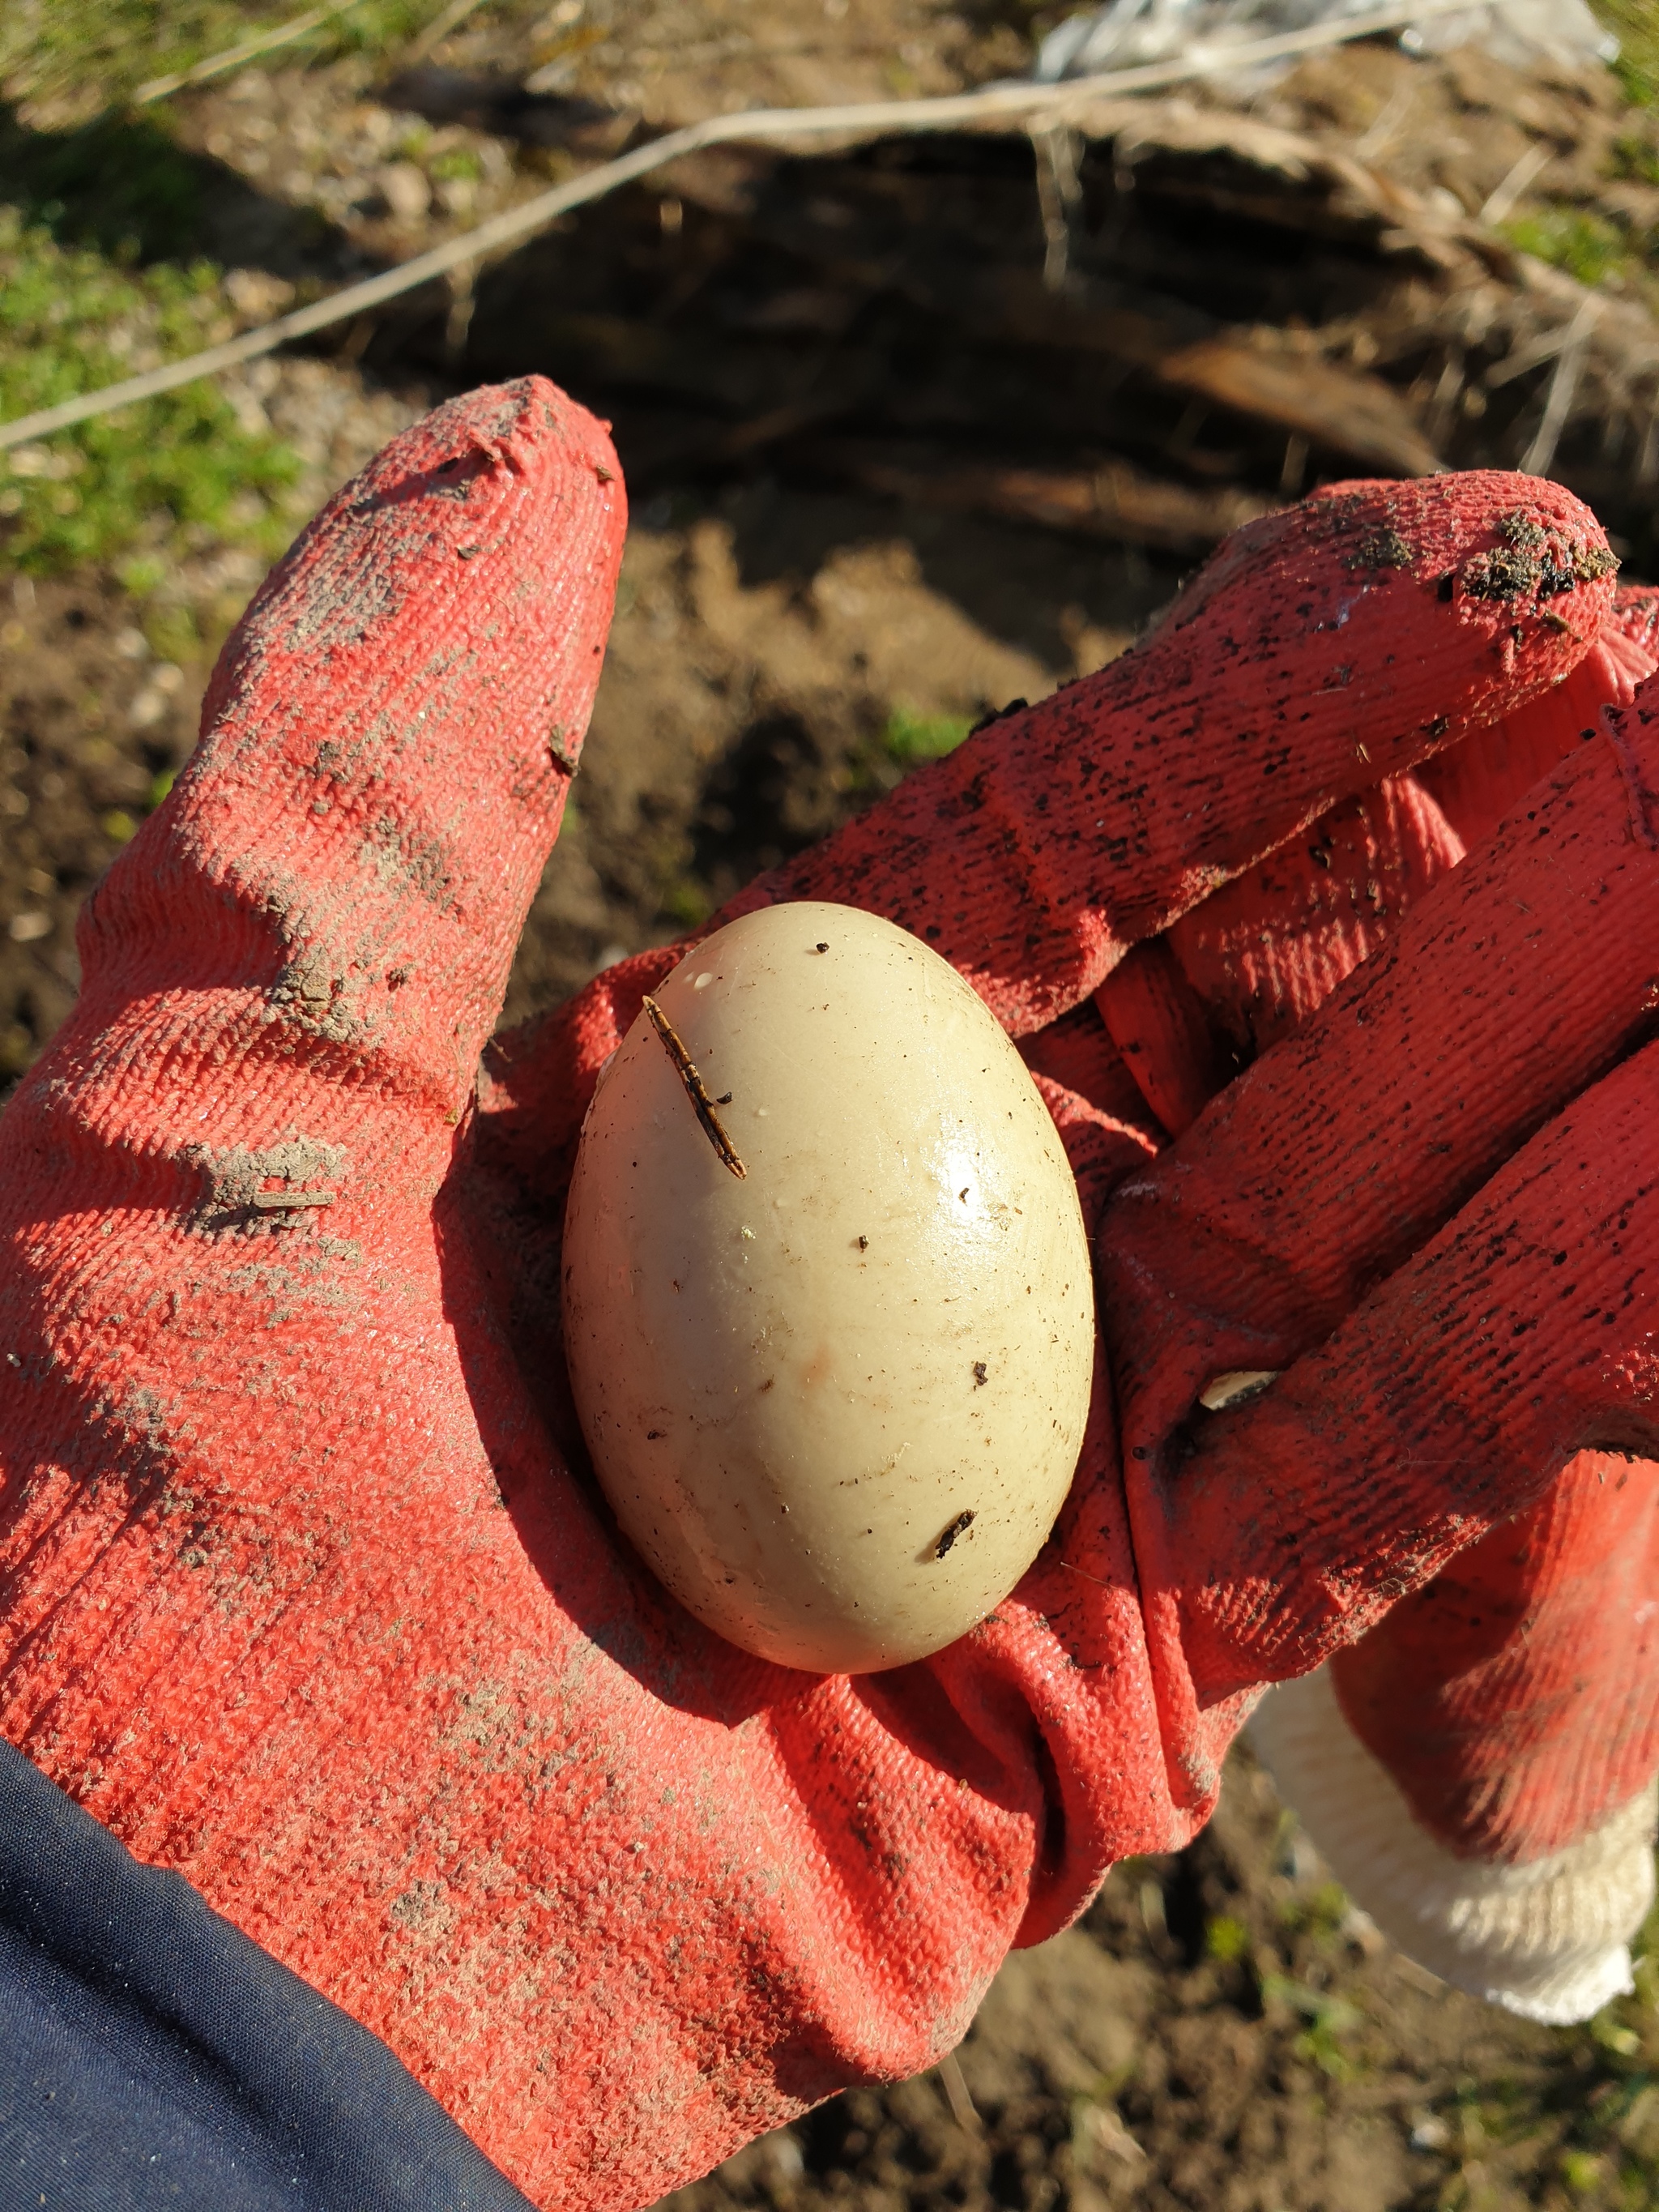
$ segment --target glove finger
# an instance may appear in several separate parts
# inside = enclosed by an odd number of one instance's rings
[[[1659,1045],[1643,1048],[1529,1140],[1442,1230],[1359,1306],[1325,1343],[1293,1362],[1258,1400],[1150,1437],[1133,1416],[1126,1420],[1128,1492],[1139,1571],[1164,1595],[1197,1703],[1312,1668],[1498,1522],[1530,1504],[1564,1464],[1584,1449],[1659,1456],[1659,1379],[1651,1345],[1659,1318],[1659,1279],[1645,1261],[1659,1235],[1659,1183],[1654,1180],[1652,1130],[1659,1094]]]
[[[1578,662],[1600,630],[1612,599],[1613,562],[1593,515],[1559,486],[1496,471],[1335,488],[1234,533],[1149,636],[1116,662],[1024,712],[1003,717],[819,847],[759,881],[728,913],[789,897],[839,900],[886,915],[931,943],[958,967],[1013,1035],[1043,1026],[1097,988],[1132,944],[1151,936],[1336,804],[1553,686]]]
[[[228,1065],[245,1091],[275,1067],[292,1108],[299,1074],[386,1095],[453,1123],[470,1093],[477,1050],[498,1010],[520,927],[556,832],[597,681],[625,524],[618,465],[601,426],[544,380],[532,378],[453,400],[397,439],[326,507],[265,583],[222,653],[204,705],[203,739],[167,803],[115,864],[82,919],[82,995],[66,1036],[44,1066],[108,1087],[134,1062],[166,1063],[175,1089],[223,1088]]]
[[[1321,1761],[1285,1778],[1316,1841],[1377,1923],[1435,1973],[1534,2020],[1582,2020],[1631,1983],[1631,1942],[1651,1904],[1656,1767],[1659,1767],[1659,1670],[1655,1670],[1655,1593],[1659,1585],[1659,1466],[1583,1450],[1534,1506],[1480,1540],[1297,1690],[1310,1722],[1323,1701]]]
[[[1404,912],[1464,857],[1464,845],[1434,802],[1409,776],[1385,779],[1376,788],[1344,804],[1173,924],[1166,940],[1183,976],[1231,1050],[1234,1068],[1294,1029],[1358,965],[1375,952]],[[1101,989],[1102,1004],[1117,982],[1118,969]]]
[[[1525,2016],[1561,2021],[1583,2019],[1632,1981],[1628,1946],[1652,1901],[1655,1771],[1659,1765],[1659,1670],[1654,1667],[1659,1565],[1659,1465],[1586,1451],[1572,1459],[1539,1502],[1473,1545],[1316,1674],[1270,1698],[1253,1730],[1280,1784],[1339,1878],[1391,1938],[1434,1972]]]
[[[1580,748],[1484,845],[1407,916],[1395,937],[1298,1030],[1241,1076],[1177,1146],[1123,1185],[1103,1224],[1098,1254],[1100,1304],[1127,1431],[1149,1448],[1181,1424],[1218,1373],[1276,1370],[1328,1335],[1367,1291],[1432,1234],[1519,1143],[1645,1035],[1656,999],[1652,945],[1659,939],[1659,853],[1632,829],[1630,775],[1659,776],[1659,733],[1639,702],[1608,735]]]
[[[1659,590],[1640,587],[1620,591],[1605,629],[1583,659],[1557,689],[1482,728],[1419,766],[1416,778],[1436,800],[1465,845],[1473,845],[1486,836],[1527,789],[1571,750],[1583,729],[1595,726],[1601,706],[1628,704],[1659,660],[1654,648],[1659,625]]]
[[[1339,807],[1175,922],[1163,939],[1130,953],[1095,994],[1132,1072],[1170,1133],[1178,1134],[1239,1066],[1293,1030],[1382,943],[1405,911],[1485,836],[1526,789],[1571,752],[1604,704],[1627,704],[1656,665],[1647,643],[1659,623],[1659,591],[1621,588],[1607,629],[1574,672],[1551,692],[1419,767]],[[1144,971],[1166,944],[1178,969],[1164,988],[1185,1002],[1175,1027],[1138,1021]]]
[[[1611,614],[1605,630],[1606,642],[1621,658],[1627,654],[1640,682],[1644,667],[1659,661],[1659,585],[1630,584],[1618,586]]]
[[[1180,918],[1163,934],[1131,949],[1097,989],[1093,999],[1124,1066],[1164,1131],[1178,1137],[1259,1051],[1289,1032],[1379,946],[1402,912],[1463,857],[1464,847],[1432,799],[1408,776],[1393,778],[1337,808]]]
[[[1174,1136],[1184,1131],[1237,1070],[1239,1059],[1226,1050],[1209,1007],[1182,969],[1168,934],[1132,948],[1093,995],[1106,1030],[1133,1079],[1164,1131]]]
[[[1133,1127],[1146,1139],[1150,1155],[1161,1149],[1167,1131],[1148,1111],[1142,1087],[1136,1082],[1094,1002],[1087,1001],[1056,1023],[1021,1040],[1018,1048],[1034,1075],[1047,1075],[1123,1125]]]

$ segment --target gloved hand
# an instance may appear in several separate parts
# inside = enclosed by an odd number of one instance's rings
[[[1538,1505],[1492,1531],[1328,1664],[1272,1694],[1252,1722],[1255,1741],[1340,1878],[1396,1942],[1444,1977],[1524,2014],[1552,2021],[1583,2018],[1631,1981],[1627,1943],[1652,1901],[1659,1682],[1646,1662],[1659,1595],[1656,1465],[1616,1455],[1580,1452]],[[1454,860],[1586,738],[1595,741],[1604,702],[1622,709],[1653,668],[1659,592],[1624,589],[1600,641],[1562,687],[1420,766],[1413,781],[1434,793],[1452,833],[1421,840],[1418,868],[1389,875],[1385,838],[1357,841],[1364,806],[1246,874],[1117,969],[1101,994],[1121,1026],[1138,971],[1182,994],[1182,1023],[1154,1038],[1150,1091],[1189,1101],[1188,1121],[1218,1086],[1213,1071],[1229,1043],[1287,1034],[1386,933],[1428,878],[1427,860]],[[1200,1186],[1225,1184],[1227,1139],[1211,1168],[1188,1173],[1194,1157],[1218,1141],[1206,1127],[1123,1200],[1124,1224],[1145,1204],[1184,1203],[1179,1235],[1249,1243],[1243,1273],[1228,1284],[1229,1261],[1211,1248],[1219,1308],[1249,1312],[1267,1248],[1281,1278],[1299,1273],[1315,1337],[1332,1231],[1310,1188],[1296,1218],[1204,1214]],[[1595,936],[1608,957],[1641,961],[1642,935],[1619,946],[1617,921]],[[1547,902],[1575,920],[1572,880],[1550,878]],[[1446,1094],[1463,1115],[1474,1102],[1454,1070]],[[1387,1068],[1391,1048],[1386,1037],[1372,1043],[1366,1065]],[[1448,1043],[1458,1026],[1441,1013],[1431,1035]],[[1402,1180],[1417,1174],[1419,1146],[1403,1153]],[[1625,746],[1626,715],[1616,713],[1612,734]],[[1283,1358],[1283,1344],[1240,1356]],[[1400,1249],[1415,1234],[1407,1206]]]
[[[1589,962],[1528,825],[1440,890],[1343,993],[1219,1099],[1177,1151],[1272,1224],[1297,1187],[1380,1194],[1308,1217],[1316,1290],[1226,1286],[1224,1325],[1143,1295],[1127,1194],[1108,1235],[1103,1308],[1124,1387],[1116,1412],[1103,1370],[1077,1485],[1054,1540],[1012,1600],[935,1661],[870,1679],[805,1678],[728,1648],[680,1613],[617,1540],[582,1465],[556,1337],[563,1179],[596,1071],[674,952],[641,955],[478,1064],[590,708],[623,529],[616,459],[595,423],[533,380],[442,407],[341,493],[264,588],[220,663],[191,765],[87,906],[77,1010],[0,1122],[1,1728],[144,1859],[178,1869],[216,1908],[381,2037],[538,2202],[635,2206],[848,2081],[914,2072],[959,2038],[1004,1951],[1062,1926],[1119,1856],[1179,1844],[1208,1814],[1224,1747],[1264,1680],[1313,1666],[1499,1519],[1530,1504],[1582,1442],[1648,1442],[1639,1370],[1647,1294],[1605,1240],[1610,1196],[1643,1235],[1638,1057],[1590,1095],[1599,1150],[1552,1212],[1536,1126],[1638,1035],[1648,993],[1632,956],[1659,882],[1610,747],[1574,766],[1555,841],[1619,906],[1620,958]],[[1613,567],[1593,519],[1559,487],[1497,476],[1340,489],[1231,540],[1145,644],[1103,673],[994,726],[748,898],[838,897],[887,912],[955,960],[1027,1047],[1078,1170],[1088,1217],[1158,1149],[1121,1054],[1086,1003],[1126,954],[1315,821],[1565,677],[1605,626]],[[1404,881],[1453,851],[1434,802],[1399,781],[1368,800]],[[1219,1367],[1288,1365],[1267,1397],[1204,1427],[1193,1401]],[[1570,1277],[1577,1334],[1488,1346],[1479,1320],[1499,1298],[1519,1327]],[[1172,1286],[1214,1293],[1207,1228],[1181,1222]],[[1519,933],[1528,963],[1492,984],[1468,931]],[[1447,1148],[1402,1192],[1400,1130],[1431,1121]],[[1542,1211],[1567,1279],[1507,1228]],[[1401,1318],[1420,1291],[1447,1317],[1417,1352]],[[1460,1049],[1435,1057],[1448,1006],[1466,1021]],[[1451,891],[1455,922],[1412,932]],[[1352,1045],[1397,1036],[1380,1071]]]

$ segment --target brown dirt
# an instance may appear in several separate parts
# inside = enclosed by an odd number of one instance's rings
[[[1458,2212],[1659,2203],[1659,2024],[1650,1990],[1582,2033],[1537,2030],[1450,1993],[1393,1955],[1340,1896],[1246,1753],[1234,1759],[1218,1818],[1188,1853],[1119,1868],[1079,1928],[1005,1967],[951,2073],[845,2095],[666,2201],[677,2212],[973,2208],[1202,2208],[1202,2212]],[[558,1000],[613,958],[696,921],[752,872],[820,836],[897,780],[905,728],[1032,697],[1120,651],[1180,578],[1174,560],[887,501],[811,491],[768,475],[763,455],[733,452],[718,467],[658,471],[633,520],[617,621],[581,775],[513,973],[506,1019]],[[0,575],[0,1097],[73,1003],[75,910],[191,744],[205,665],[160,658],[123,596],[95,575],[36,585]],[[409,148],[430,122],[374,99],[371,73],[356,64],[327,72],[251,72],[182,107],[185,137],[256,190],[241,247],[245,319],[276,311],[289,283],[408,252],[539,186],[603,121],[568,111],[536,134],[456,118]],[[761,16],[727,0],[590,9],[605,37],[582,44],[555,9],[538,34],[481,19],[436,60],[473,75],[569,67],[550,92],[666,122],[729,105],[940,89],[1019,66],[1016,5],[939,10],[927,0],[779,0]],[[463,365],[471,299],[459,289],[438,343],[428,306],[418,363],[398,349],[416,325],[350,333],[339,356],[264,364],[233,382],[239,406],[301,443],[319,501]],[[1451,115],[1438,77],[1389,121],[1400,64],[1369,55],[1347,72],[1324,61],[1263,109],[1291,127],[1395,131],[1412,182],[1477,204],[1524,146],[1509,93],[1487,131],[1488,74]],[[254,580],[206,554],[185,589],[206,628],[222,629]],[[1569,92],[1543,87],[1539,123],[1573,143]],[[287,207],[321,219],[310,264],[276,215]]]
[[[19,577],[0,582],[0,1087],[11,1084],[68,1012],[79,981],[72,931],[77,907],[148,804],[155,782],[186,750],[181,672],[170,668],[158,685],[148,670],[149,651],[123,597],[95,580],[41,583]]]
[[[1036,697],[1121,650],[1179,574],[1128,552],[1102,555],[1056,539],[842,499],[785,498],[763,483],[712,502],[693,498],[650,503],[630,532],[614,630],[580,776],[523,941],[503,1018],[513,1022],[567,995],[611,961],[697,921],[757,872],[811,842],[897,781],[901,769],[882,740],[895,713],[971,721],[1016,696]],[[0,579],[0,1084],[15,1080],[69,1009],[78,979],[72,935],[76,908],[191,744],[206,668],[157,659],[119,592],[92,578],[47,582]]]
[[[614,629],[580,776],[515,970],[504,1018],[510,1021],[576,988],[619,952],[669,939],[712,910],[757,872],[811,842],[897,781],[902,769],[884,739],[895,714],[970,722],[1017,696],[1036,697],[1121,651],[1177,574],[1122,553],[1103,557],[1060,541],[843,499],[788,496],[762,483],[717,501],[649,501],[630,532]]]

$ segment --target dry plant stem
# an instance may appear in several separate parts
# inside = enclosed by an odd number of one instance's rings
[[[951,2114],[957,2124],[965,2133],[976,2137],[983,2134],[983,2124],[971,2096],[955,2052],[950,2051],[939,2061],[937,2069]]]
[[[643,997],[642,1005],[676,1067],[691,1100],[698,1119],[722,1162],[737,1178],[746,1178],[746,1169],[714,1111],[717,1102],[711,1097],[682,1040],[653,998],[647,994]]]
[[[1572,403],[1592,327],[1600,312],[1600,300],[1593,294],[1583,301],[1568,331],[1550,381],[1543,417],[1536,435],[1521,464],[1522,474],[1547,475]]]
[[[1043,116],[1057,119],[1107,94],[1147,90],[1358,39],[1450,12],[1468,0],[1411,0],[1409,3],[1224,49],[1194,48],[1180,59],[1051,84],[1016,82],[947,97],[719,115],[665,135],[381,274],[198,354],[0,425],[0,452],[218,373],[373,309],[461,264],[527,238],[560,216],[690,154],[716,143],[786,141],[794,137],[918,134],[970,123]]]
[[[971,1526],[975,1517],[975,1510],[970,1509],[959,1513],[947,1526],[938,1539],[934,1552],[935,1560],[942,1560],[954,1547],[957,1538]]]
[[[271,33],[261,34],[208,58],[188,70],[151,80],[137,88],[131,103],[137,107],[147,105],[187,87],[209,81],[260,55],[295,41],[358,3],[358,0],[331,0],[332,3],[313,9]]]
[[[413,41],[404,58],[403,66],[412,67],[422,61],[457,29],[481,3],[481,0],[448,0],[448,3],[426,28]]]
[[[1530,146],[1517,160],[1481,206],[1476,220],[1492,226],[1504,220],[1524,192],[1555,157],[1555,147],[1545,143]]]
[[[1047,247],[1043,274],[1044,287],[1055,293],[1064,289],[1068,271],[1073,222],[1081,199],[1078,136],[1062,122],[1054,121],[1033,127],[1030,134],[1036,160],[1038,199]]]

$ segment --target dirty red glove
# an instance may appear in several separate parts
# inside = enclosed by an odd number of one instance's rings
[[[1127,1296],[1160,1296],[1170,1337],[1130,1353],[1165,1386],[1195,1361],[1272,1371],[1325,1338],[1364,1290],[1413,1249],[1481,1160],[1468,1130],[1528,1130],[1569,1101],[1578,1132],[1615,1110],[1608,1087],[1574,1096],[1650,1033],[1652,711],[1628,702],[1650,669],[1659,594],[1626,592],[1601,642],[1560,690],[1419,770],[1466,834],[1485,831],[1508,805],[1509,823],[1468,864],[1474,875],[1425,907],[1397,950],[1218,1104],[1179,1149],[1122,1194],[1104,1233]],[[1626,1451],[1579,1451],[1542,1500],[1473,1545],[1323,1669],[1273,1695],[1254,1724],[1259,1747],[1342,1879],[1395,1939],[1448,1978],[1534,2018],[1579,2019],[1630,1982],[1627,1943],[1651,1903],[1659,1681],[1649,1662],[1659,1609],[1659,1466]],[[1553,1359],[1599,1347],[1594,1332],[1617,1325],[1628,1347],[1638,1279],[1620,1284],[1620,1307],[1587,1314],[1569,1237],[1549,1257],[1557,1296],[1499,1350],[1500,1397],[1533,1388]],[[1237,1019],[1240,1000],[1191,951],[1218,933],[1203,908],[1170,933],[1171,960],[1212,1020]],[[1306,1108],[1344,1073],[1365,1092],[1375,1136],[1314,1134]],[[1310,972],[1287,914],[1265,964],[1299,982]],[[1303,1172],[1271,1188],[1248,1168],[1267,1150],[1302,1159]],[[1413,1362],[1427,1358],[1422,1291],[1401,1311]],[[1512,1255],[1495,1250],[1480,1304],[1502,1304]],[[1603,1218],[1589,1224],[1598,1259],[1635,1246]],[[1614,1387],[1589,1436],[1630,1436]],[[1318,1441],[1308,1435],[1300,1479],[1323,1480]],[[1461,1398],[1475,1378],[1464,1346],[1450,1370]],[[1391,1456],[1386,1437],[1369,1438],[1372,1483]],[[1253,889],[1246,877],[1210,903],[1224,911]],[[1288,851],[1268,866],[1281,878],[1306,865]],[[1192,1441],[1222,1444],[1230,1414]],[[1458,1019],[1423,1020],[1437,994]],[[1325,1602],[1368,1601],[1352,1583]],[[1272,1460],[1250,1481],[1272,1487]]]
[[[1542,1369],[1541,1410],[1442,1417],[1486,1354],[1461,1323],[1422,1412],[1389,1388],[1395,1311],[1432,1255],[1341,1316],[1404,1248],[1337,1225],[1310,1353],[1212,1446],[1170,1383],[1185,1353],[1158,1309],[1124,1369],[1127,1483],[1103,1382],[1067,1515],[1018,1595],[948,1653],[884,1677],[815,1680],[750,1660],[684,1616],[618,1541],[582,1468],[556,1340],[558,1224],[571,1148],[598,1066],[672,953],[641,956],[477,1067],[592,701],[623,526],[615,458],[592,420],[535,380],[443,407],[341,494],[266,585],[222,659],[191,768],[87,907],[78,1008],[0,1123],[1,1726],[65,1790],[386,2040],[517,2182],[542,2202],[635,2206],[848,2080],[913,2072],[959,2037],[1003,1952],[1062,1925],[1117,1856],[1180,1843],[1208,1813],[1222,1750],[1261,1680],[1313,1664],[1491,1522],[1537,1497],[1605,1392],[1565,1353]],[[1019,1034],[1078,1008],[1138,941],[1341,802],[1550,685],[1579,660],[1606,619],[1611,563],[1591,518],[1555,487],[1494,477],[1348,489],[1239,534],[1136,653],[981,736],[752,897],[841,896],[889,913],[954,958]],[[1157,1137],[1057,1079],[1124,1068],[1091,1013],[1050,1033],[1045,1085],[1091,1212]],[[1537,1101],[1480,1089],[1419,1217],[1425,1234],[1495,1170],[1492,1206],[1526,1191]],[[1359,1126],[1354,1069],[1312,1057],[1294,1077],[1309,1111],[1386,1175],[1398,1139]],[[1574,997],[1577,1081],[1595,1074],[1632,1029],[1620,977]],[[1600,1275],[1598,1193],[1573,1193],[1559,1230],[1585,1288]],[[1271,1136],[1231,1154],[1252,1194],[1285,1170]],[[1625,1192],[1619,1077],[1597,1176]],[[1255,1111],[1306,1046],[1300,1035],[1255,1069]],[[1365,1453],[1404,1433],[1385,1484],[1364,1477]],[[1631,1349],[1640,1296],[1601,1343]],[[1308,1376],[1346,1382],[1333,1421]],[[1379,973],[1409,978],[1402,933]]]
[[[1543,1501],[1475,1545],[1323,1669],[1271,1698],[1255,1722],[1256,1741],[1338,1869],[1391,1936],[1447,1978],[1522,2014],[1550,2021],[1582,2019],[1631,1983],[1628,1942],[1653,1903],[1659,1676],[1652,1663],[1659,1595],[1659,1464],[1589,1450],[1575,1456]],[[1621,708],[1653,667],[1659,592],[1644,586],[1620,592],[1612,625],[1561,691],[1419,770],[1468,836],[1487,828],[1529,781],[1602,727],[1596,696]],[[1615,744],[1627,744],[1626,714],[1610,725]]]
[[[1654,1901],[1655,1769],[1659,1764],[1659,1671],[1655,1668],[1655,1615],[1659,1613],[1659,1468],[1653,1462],[1589,1450],[1574,1456],[1540,1504],[1494,1529],[1324,1668],[1270,1694],[1251,1724],[1255,1744],[1341,1881],[1388,1935],[1443,1978],[1527,2017],[1558,2023],[1583,2019],[1632,1984],[1629,1945]]]

